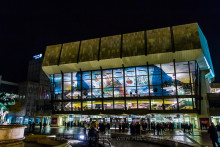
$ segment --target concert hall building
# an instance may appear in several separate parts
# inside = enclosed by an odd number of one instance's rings
[[[207,41],[202,31],[197,23],[162,28],[104,37],[78,41],[67,43],[47,46],[42,67],[45,73],[50,77],[51,89],[51,98],[52,108],[51,125],[64,125],[65,122],[72,121],[76,123],[83,121],[90,121],[95,120],[117,124],[123,121],[158,122],[174,122],[175,127],[179,127],[182,122],[193,123],[195,128],[200,127],[200,123],[209,123],[210,117],[208,111],[207,93],[209,93],[209,85],[213,81],[215,76],[211,58]]]

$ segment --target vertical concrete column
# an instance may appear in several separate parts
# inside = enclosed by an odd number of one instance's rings
[[[202,101],[201,99],[201,113],[198,117],[198,125],[200,129],[200,118],[209,118],[210,123],[211,121],[209,111],[209,104],[207,98],[207,93],[210,92],[209,84],[208,79],[205,78],[205,75],[210,71],[206,70],[202,70],[204,71],[201,71],[201,95],[203,99]]]

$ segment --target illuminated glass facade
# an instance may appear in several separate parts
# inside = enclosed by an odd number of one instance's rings
[[[112,69],[102,69],[98,70],[56,74],[50,75],[51,88],[53,108],[53,112],[72,112],[92,110],[99,110],[103,111],[108,110],[135,110],[144,109],[153,112],[156,110],[168,111],[197,110],[199,95],[200,72],[196,61],[180,62],[174,62],[154,65],[147,65],[135,67],[124,67]]]

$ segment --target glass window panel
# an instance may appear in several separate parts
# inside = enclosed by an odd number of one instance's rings
[[[149,73],[150,75],[157,74],[161,74],[161,72],[160,65],[158,64],[154,65],[150,65],[149,68]]]
[[[91,79],[91,72],[82,72],[82,78],[83,80],[90,79]]]
[[[196,93],[196,87],[195,86],[197,85],[193,84],[192,85],[192,95],[195,95]]]
[[[102,90],[100,89],[92,89],[92,98],[101,98],[102,94],[101,93]]]
[[[91,101],[83,101],[83,110],[86,111],[84,110],[88,110],[92,109],[92,105]]]
[[[64,78],[64,81],[71,81],[71,73],[65,73],[63,74]]]
[[[161,85],[153,85],[151,86],[150,87],[150,95],[153,96],[162,96],[162,89]]]
[[[147,67],[145,66],[141,66],[143,67],[136,67],[137,76],[138,75],[148,75]]]
[[[123,78],[114,78],[114,87],[124,87],[124,83]]]
[[[92,71],[92,79],[100,79],[101,77],[101,71]]]
[[[113,101],[103,101],[104,106],[104,110],[113,109]]]
[[[73,83],[72,87],[73,85],[72,89],[77,90],[81,90],[81,81],[73,81],[72,85]],[[89,88],[89,87],[88,86],[88,88]]]
[[[180,83],[177,85],[178,95],[191,95],[191,88],[190,84],[186,83]]]
[[[92,101],[93,109],[96,109],[101,110],[102,108],[102,101]],[[112,107],[113,109],[113,106]]]
[[[72,105],[73,111],[81,111],[81,102],[79,101],[75,101],[71,103],[73,104]]]
[[[126,97],[132,97],[136,96],[136,87],[126,87]]]
[[[93,79],[92,82],[92,87],[95,88],[101,88],[101,79]]]
[[[61,74],[55,74],[54,82],[55,90],[56,91],[61,91],[62,85],[62,78]]]
[[[191,71],[190,73],[191,83],[196,83],[196,79],[197,77],[196,76],[196,72],[195,71]]]
[[[55,90],[54,87],[55,86],[52,82],[50,85],[50,91],[54,91]]]
[[[81,80],[81,73],[79,72],[73,72],[72,74],[73,78],[72,76],[73,80]]]
[[[196,70],[195,64],[196,65],[195,61],[189,61],[190,67],[190,72],[195,72]]]
[[[176,73],[183,72],[189,73],[189,71],[188,62],[177,62],[175,63],[176,69]]]
[[[169,96],[176,95],[176,89],[175,85],[164,85],[163,88],[163,96]]]
[[[179,98],[179,109],[181,110],[185,109],[192,110],[193,109],[192,98]]]
[[[161,85],[161,75],[150,75],[149,77],[150,81],[150,85]]]
[[[176,77],[177,83],[190,83],[189,73],[176,73]]]
[[[132,68],[125,68],[125,76],[135,76],[135,67],[130,67]]]
[[[162,74],[162,77],[163,85],[172,84],[176,83],[175,82],[175,74]]]
[[[63,91],[63,99],[71,99],[72,92],[70,91],[72,90],[65,90],[67,91]]]
[[[83,98],[91,98],[91,89],[83,89]]]
[[[174,73],[174,66],[172,61],[171,63],[161,64],[162,69],[162,73],[165,74],[170,73]]]
[[[87,89],[91,88],[91,80],[83,80],[82,82],[83,86],[83,89]]]
[[[151,99],[151,110],[163,110],[163,99]]]
[[[54,111],[62,111],[62,102],[54,102],[53,107],[54,105]]]
[[[70,92],[71,88],[71,82],[64,82],[64,90],[69,90]]]
[[[168,99],[165,98],[164,100],[164,104],[165,110],[177,110],[177,100],[178,99],[174,98],[170,99],[172,98]]]
[[[142,96],[140,97],[145,96],[149,96],[149,87],[147,86],[143,86],[141,87],[137,87],[137,91],[138,95]]]
[[[128,110],[131,109],[137,109],[137,100],[128,100],[127,99],[126,104]]]
[[[138,102],[138,109],[145,109],[150,110],[150,103],[149,99],[139,99]]]
[[[112,76],[112,69],[106,69],[108,70],[103,70],[103,78],[111,78]]]
[[[71,102],[63,102],[63,110],[66,111],[71,111]]]
[[[106,88],[108,89],[103,89],[103,96],[104,98],[113,97],[113,88]]]
[[[136,77],[125,77],[125,85],[128,86],[136,86]]]
[[[74,89],[72,93],[73,97],[73,99],[80,99],[81,97],[81,90],[77,90],[76,88],[76,90]]]
[[[103,88],[106,88],[113,87],[112,82],[112,78],[106,78],[108,79],[103,79]]]
[[[55,100],[62,100],[62,92],[60,91],[55,91]]]
[[[137,76],[137,86],[141,86],[148,85],[148,76]]]
[[[122,89],[121,91],[120,88],[114,88],[114,97],[124,97],[124,90]]]
[[[50,83],[53,83],[53,75],[49,75],[50,79]]]
[[[114,109],[124,109],[125,107],[125,102],[121,100],[115,100],[114,103]]]
[[[113,69],[113,76],[116,77],[123,77],[123,69],[121,68],[119,69]]]

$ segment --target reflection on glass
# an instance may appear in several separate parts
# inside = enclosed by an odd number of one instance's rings
[[[171,98],[169,99],[165,98],[164,100],[164,104],[165,110],[177,110],[177,99],[175,98]]]
[[[79,72],[73,72],[72,75],[73,80],[76,80],[81,81],[81,73]]]
[[[135,76],[135,67],[130,67],[132,68],[125,68],[125,75],[126,77],[129,76],[133,76],[131,77]]]
[[[106,78],[108,79],[103,79],[103,88],[109,88],[113,86],[112,83],[112,78]]]
[[[190,84],[186,83],[180,83],[177,85],[178,95],[191,95],[191,88]]]
[[[145,109],[150,110],[150,103],[149,99],[139,99],[138,102],[138,109]]]
[[[114,88],[114,97],[124,97],[124,92],[123,88]],[[121,89],[123,90],[120,90]]]
[[[111,78],[112,76],[112,69],[107,69],[109,70],[103,70],[103,78]]]
[[[64,78],[63,76],[64,80],[65,81],[71,81],[71,73],[65,73],[63,74]]]
[[[150,75],[149,77],[150,85],[161,85],[161,75]]]
[[[151,110],[163,110],[163,99],[151,99]]]
[[[101,79],[101,71],[92,71],[92,79]]]
[[[175,85],[163,85],[163,96],[169,96],[176,95],[176,89]]]
[[[163,74],[166,73],[166,74],[170,73],[174,73],[174,65],[171,61],[171,63],[161,64]]]

